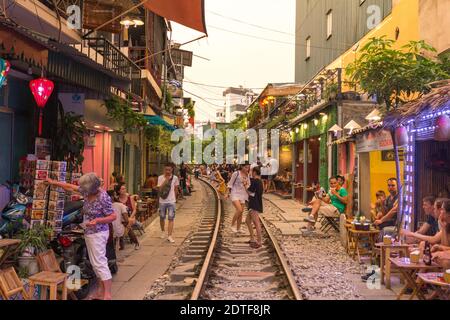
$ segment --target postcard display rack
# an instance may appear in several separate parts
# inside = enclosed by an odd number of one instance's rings
[[[26,161],[23,168],[35,168],[34,178],[34,185],[33,200],[31,216],[31,227],[32,227],[46,223],[53,228],[54,234],[58,234],[62,229],[62,221],[64,209],[65,197],[65,191],[61,188],[53,186],[48,187],[44,182],[48,178],[63,182],[66,182],[66,162],[42,160],[38,160],[34,161]],[[24,176],[27,179],[29,172]],[[34,165],[27,162],[34,162]]]

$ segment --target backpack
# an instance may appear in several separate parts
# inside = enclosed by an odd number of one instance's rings
[[[172,177],[167,183],[167,181],[160,187],[159,192],[159,197],[162,199],[167,199],[171,190],[172,182],[174,176],[172,176]]]

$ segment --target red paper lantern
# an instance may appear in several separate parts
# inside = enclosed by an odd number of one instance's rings
[[[436,123],[436,127],[434,136],[435,140],[440,141],[446,141],[450,140],[450,119],[448,115],[442,115],[437,118]]]
[[[54,84],[52,81],[45,78],[41,78],[30,81],[30,88],[34,98],[38,106],[40,111],[39,116],[39,129],[38,131],[40,137],[42,133],[42,110],[45,106],[52,93],[54,88]]]
[[[407,128],[403,126],[400,127],[398,127],[395,131],[395,138],[397,146],[403,146],[407,145],[409,141]]]

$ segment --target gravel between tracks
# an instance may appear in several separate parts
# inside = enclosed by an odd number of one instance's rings
[[[299,288],[305,299],[314,300],[318,299],[349,300],[361,300],[362,296],[353,284],[349,276],[351,274],[360,274],[361,270],[359,264],[349,257],[340,243],[339,236],[335,233],[331,231],[327,237],[319,235],[314,235],[306,237],[300,236],[283,236],[271,225],[272,234],[275,234],[280,246],[283,250],[293,272]],[[280,212],[278,208],[269,201],[265,201],[264,206],[265,216],[276,215]]]

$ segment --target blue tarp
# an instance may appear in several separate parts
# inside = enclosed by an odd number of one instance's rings
[[[172,131],[176,130],[176,128],[168,123],[163,119],[160,117],[156,115],[144,115],[145,119],[147,120],[149,125],[157,125],[161,126],[167,130]]]

